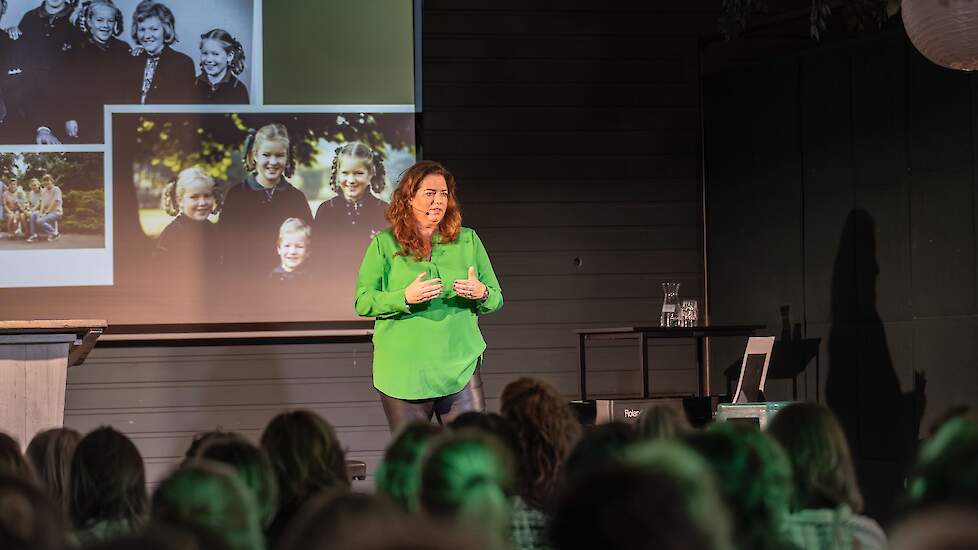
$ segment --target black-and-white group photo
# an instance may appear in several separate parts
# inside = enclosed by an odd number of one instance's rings
[[[0,143],[49,145],[103,143],[105,104],[249,104],[251,100],[255,0],[207,0],[206,7],[196,0],[0,0],[0,22]]]

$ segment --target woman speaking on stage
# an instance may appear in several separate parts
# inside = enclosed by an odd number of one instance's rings
[[[436,162],[422,160],[406,170],[385,214],[391,227],[375,235],[368,246],[359,271],[354,307],[359,315],[375,318],[373,366],[373,383],[380,394],[386,416],[392,431],[408,421],[436,419],[444,425],[463,412],[484,410],[484,398],[479,370],[486,345],[478,325],[478,316],[498,310],[503,304],[502,294],[485,248],[474,230],[462,226],[454,178],[448,170]]]

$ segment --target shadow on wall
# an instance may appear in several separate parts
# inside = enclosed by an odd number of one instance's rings
[[[866,502],[866,513],[884,522],[892,515],[894,505],[903,494],[905,474],[914,454],[925,402],[924,393],[925,381],[921,373],[915,372],[913,390],[903,394],[891,357],[883,323],[877,310],[876,283],[879,272],[876,255],[875,221],[866,210],[856,209],[849,213],[842,233],[834,266],[831,287],[831,323],[828,346],[829,362],[825,393],[828,404],[838,417],[846,432],[857,466],[860,483]]]

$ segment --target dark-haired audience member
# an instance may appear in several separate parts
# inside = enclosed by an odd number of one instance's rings
[[[310,500],[289,525],[279,544],[279,548],[294,548],[298,549],[331,548],[342,541],[356,538],[363,535],[362,524],[370,523],[383,529],[407,517],[406,512],[395,503],[381,496],[338,490],[322,492]]]
[[[796,545],[807,550],[826,550],[844,548],[881,549],[886,547],[886,535],[874,520],[858,514],[862,511],[863,499],[858,487],[853,461],[843,429],[829,408],[815,403],[797,403],[780,410],[767,427],[767,432],[779,442],[791,463],[794,488],[793,513],[786,518],[787,533]]]
[[[51,500],[61,508],[63,516],[67,518],[70,513],[70,473],[72,457],[75,449],[81,438],[80,432],[69,428],[54,428],[37,433],[32,439],[27,448],[26,456],[32,465],[37,475],[40,484]]]
[[[463,431],[474,431],[489,435],[497,439],[500,444],[501,442],[514,458],[520,456],[522,446],[514,428],[510,422],[497,413],[470,411],[458,416],[449,423],[447,427],[456,432]]]
[[[722,497],[730,510],[733,523],[733,540],[735,547],[741,550],[781,550],[795,548],[784,532],[784,514],[790,508],[792,493],[790,463],[779,445],[769,436],[754,428],[740,426],[730,423],[718,423],[705,431],[689,433],[683,440],[706,461],[714,471]]]
[[[0,431],[0,474],[4,474],[11,475],[32,483],[37,484],[36,474],[30,464],[21,452],[20,446],[16,439]]]
[[[192,438],[190,444],[185,452],[181,466],[189,464],[198,458],[200,451],[208,444],[215,441],[232,438],[241,436],[233,432],[229,432],[218,429],[216,430],[207,431],[196,433]]]
[[[386,496],[404,510],[413,511],[417,509],[421,470],[421,460],[429,444],[443,431],[440,426],[427,422],[415,421],[405,425],[386,449],[383,459],[375,474],[376,489],[379,493]]]
[[[908,506],[913,511],[940,506],[957,506],[978,509],[978,421],[966,416],[958,416],[947,421],[941,429],[925,443],[920,451],[913,469],[908,488]]]
[[[598,425],[586,431],[567,457],[564,468],[564,474],[565,482],[571,484],[592,473],[612,468],[623,463],[628,447],[639,440],[638,434],[631,425],[621,422],[613,422],[605,424]]]
[[[70,513],[76,536],[81,545],[85,546],[134,532],[144,524],[147,508],[146,482],[143,460],[137,448],[126,436],[110,427],[100,427],[86,434],[79,442],[72,457],[70,473]]]
[[[121,537],[86,548],[85,550],[232,550],[222,538],[215,535],[209,531],[193,525],[183,525],[179,526],[167,525],[150,525],[138,534]]]
[[[558,500],[550,528],[550,539],[557,550],[731,550],[728,513],[718,492],[714,475],[706,463],[695,453],[677,442],[657,441],[639,444],[628,450],[627,465],[592,472],[579,479],[575,479]]]
[[[475,539],[473,535],[440,523],[436,524],[419,515],[408,515],[398,506],[381,497],[360,493],[328,492],[314,498],[288,529],[279,548],[315,550],[488,550],[484,542]]]
[[[493,437],[473,431],[456,433],[435,443],[423,461],[420,497],[421,509],[429,516],[450,525],[479,534],[493,550],[510,548],[510,533],[511,529],[510,502],[513,485],[513,458],[503,445]]]
[[[971,508],[953,507],[938,507],[916,513],[901,521],[893,528],[887,549],[892,550],[972,550],[978,547],[978,510]]]
[[[223,464],[202,460],[191,463],[177,470],[161,483],[153,495],[151,524],[163,526],[194,526],[222,539],[230,550],[261,550],[265,548],[258,509],[250,492],[233,469]]]
[[[257,506],[263,527],[270,524],[276,511],[277,491],[275,475],[270,462],[264,451],[242,437],[234,434],[213,439],[202,447],[197,456],[203,459],[225,464],[234,469],[251,493]]]
[[[286,526],[306,501],[317,493],[329,489],[349,490],[350,481],[347,475],[344,452],[333,428],[326,420],[311,411],[298,410],[280,414],[272,419],[262,434],[260,446],[266,452],[274,471],[279,491],[279,497],[276,515],[268,529],[269,543],[274,546]]]
[[[566,458],[577,441],[581,431],[580,423],[566,399],[549,383],[535,378],[525,377],[513,381],[504,388],[501,398],[501,414],[513,426],[520,444],[520,455],[517,460],[520,467],[518,499],[513,503],[513,545],[521,548],[544,547],[544,533],[547,517]]]
[[[670,406],[662,405],[654,405],[643,412],[640,418],[638,429],[642,436],[650,439],[679,437],[692,430],[691,426],[684,412]]]
[[[960,417],[966,417],[978,422],[978,410],[969,405],[959,404],[948,408],[933,421],[929,429],[928,437],[932,437],[937,434],[944,425],[951,420]]]
[[[0,548],[7,550],[60,550],[65,547],[64,527],[61,521],[62,516],[40,489],[28,480],[0,472]]]

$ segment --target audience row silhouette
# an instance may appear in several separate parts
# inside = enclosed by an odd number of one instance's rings
[[[181,464],[148,495],[143,457],[129,438],[111,427],[100,427],[84,435],[67,428],[39,432],[22,453],[18,442],[0,433],[0,548],[51,550],[90,548],[106,550],[445,549],[463,550],[584,549],[738,550],[907,549],[969,548],[978,546],[978,416],[967,408],[954,411],[923,443],[902,504],[903,514],[887,533],[875,521],[862,515],[862,500],[845,434],[830,409],[815,403],[797,403],[780,410],[765,431],[729,422],[693,430],[683,415],[666,406],[646,410],[638,427],[615,423],[581,429],[563,396],[545,381],[521,377],[502,392],[500,413],[465,413],[444,427],[423,423],[408,424],[393,438],[375,475],[375,491],[355,491],[347,473],[343,448],[330,422],[308,410],[286,411],[269,421],[257,445],[239,434],[215,431],[195,436]]]

